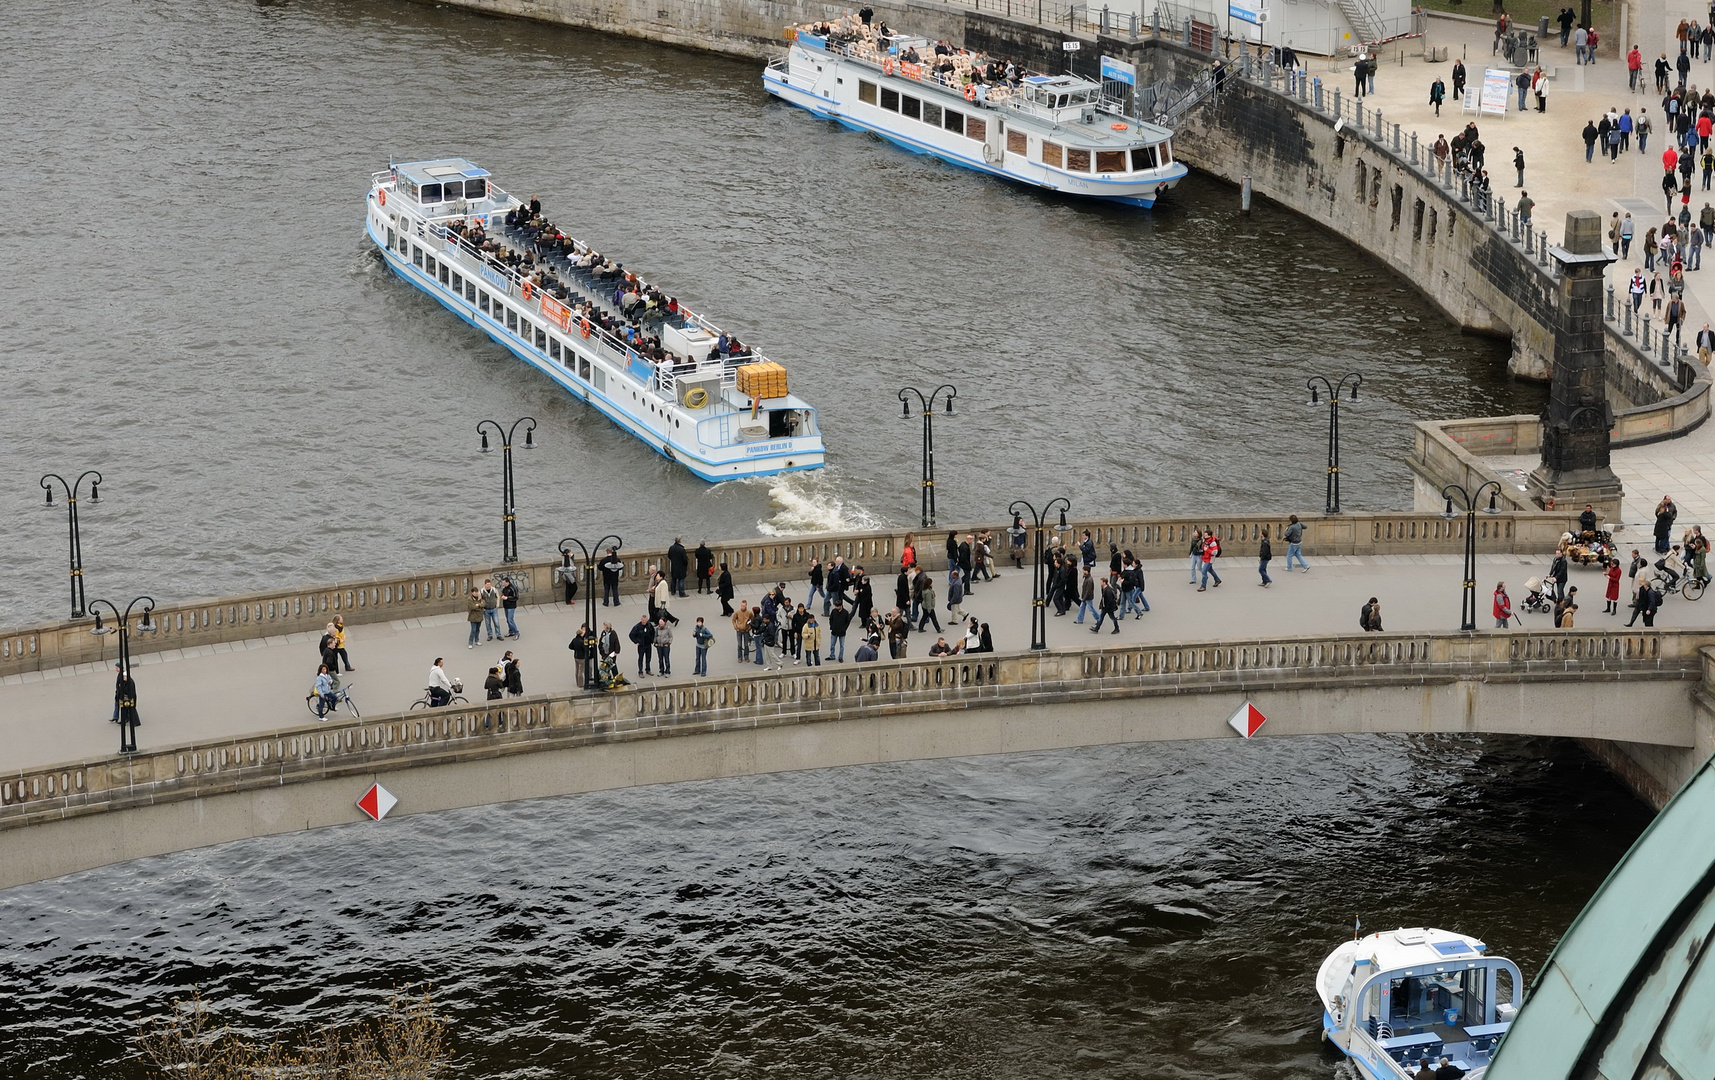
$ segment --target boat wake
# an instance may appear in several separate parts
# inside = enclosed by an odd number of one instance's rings
[[[791,473],[742,481],[740,483],[766,486],[769,497],[769,516],[757,522],[758,533],[767,536],[795,535],[865,530],[884,528],[885,524],[878,516],[837,489],[837,479],[826,469],[810,473]]]

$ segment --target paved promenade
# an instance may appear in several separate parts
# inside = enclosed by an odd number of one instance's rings
[[[1276,585],[1261,589],[1252,559],[1223,558],[1224,586],[1199,593],[1189,583],[1186,562],[1146,563],[1151,613],[1122,623],[1117,638],[1104,627],[1099,642],[1162,642],[1357,631],[1358,610],[1371,595],[1380,596],[1387,630],[1452,630],[1458,627],[1461,560],[1458,556],[1314,557],[1310,573],[1284,573],[1282,557],[1270,564]],[[303,704],[318,661],[317,634],[295,634],[133,657],[140,698],[139,748],[146,751],[205,739],[315,723]],[[478,703],[487,671],[509,647],[520,657],[526,693],[568,692],[576,688],[576,663],[566,647],[584,611],[578,605],[529,607],[518,612],[522,639],[467,648],[467,624],[462,614],[350,627],[347,645],[357,669],[346,681],[365,716],[399,712],[421,693],[433,658],[443,655],[449,672],[465,680],[466,696]],[[118,730],[110,722],[113,680],[109,663],[72,667],[0,679],[0,769],[9,770],[105,756],[117,750]],[[997,582],[981,584],[965,604],[967,612],[990,624],[997,651],[1021,651],[1028,646],[1029,574],[1008,568]],[[638,680],[645,686],[689,682],[692,663],[689,627],[702,614],[717,636],[709,658],[712,679],[739,673],[733,632],[712,597],[694,595],[673,605],[683,622],[673,653],[673,677]],[[1507,581],[1516,605],[1524,598],[1523,581],[1544,571],[1548,560],[1509,556],[1479,556],[1479,626],[1489,626],[1490,594],[1497,579]],[[1592,568],[1574,568],[1572,583],[1580,588],[1579,628],[1618,626],[1625,620],[1601,614],[1604,578]],[[1705,604],[1669,598],[1658,626],[1715,628],[1714,596]],[[1070,615],[1058,619],[1049,612],[1049,646],[1074,647],[1098,641]],[[642,597],[632,588],[619,608],[596,609],[624,637],[645,609]],[[911,637],[909,656],[923,657],[936,639],[933,631]],[[894,577],[877,581],[877,602],[890,607]],[[1552,625],[1548,615],[1524,615],[1524,626],[1540,631]],[[623,671],[635,672],[635,647],[625,640]],[[801,578],[788,581],[788,593],[798,599],[807,591]],[[763,589],[747,585],[738,598],[757,601]],[[857,647],[856,637],[848,641],[848,664]]]

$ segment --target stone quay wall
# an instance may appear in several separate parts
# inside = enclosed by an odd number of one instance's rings
[[[562,562],[557,558],[410,573],[157,606],[155,633],[133,636],[132,652],[142,654],[222,642],[317,631],[337,614],[351,624],[384,622],[463,611],[469,589],[486,578],[508,573],[519,584],[523,605],[554,602],[561,588],[555,574]],[[906,538],[915,536],[919,562],[933,569],[943,565],[945,533],[1004,527],[1000,523],[718,542],[711,545],[717,567],[727,561],[736,584],[802,580],[813,557],[827,563],[837,555],[874,572],[895,573]],[[1310,555],[1457,554],[1464,550],[1464,519],[1446,520],[1432,512],[1300,516],[1306,524],[1305,549]],[[1147,560],[1181,557],[1193,528],[1216,529],[1228,553],[1253,554],[1263,526],[1279,536],[1288,521],[1285,512],[1176,518],[1068,520],[1068,538],[1088,527],[1101,547],[1114,542]],[[0,676],[110,659],[114,644],[89,632],[94,621],[82,619],[0,630]],[[1552,550],[1562,532],[1576,521],[1576,513],[1532,512],[1478,518],[1479,552],[1537,554]],[[621,588],[633,593],[651,566],[666,566],[665,548],[621,551],[626,568]],[[1008,546],[1002,541],[995,555],[1006,562]],[[691,552],[700,538],[688,537]]]

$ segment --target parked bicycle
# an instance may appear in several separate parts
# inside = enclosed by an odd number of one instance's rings
[[[327,706],[325,714],[318,712],[318,700],[320,696],[312,691],[306,698],[306,704],[312,715],[317,715],[318,719],[324,719],[336,711],[342,703],[352,717],[356,718],[360,717],[359,709],[350,696],[350,686],[342,686],[336,690],[332,696],[332,702]]]
[[[445,701],[437,704],[433,698],[433,688],[425,688],[423,696],[409,704],[408,710],[414,710],[453,705],[464,705],[469,704],[468,699],[462,696],[463,685],[462,680],[454,678],[452,682],[452,695]]]

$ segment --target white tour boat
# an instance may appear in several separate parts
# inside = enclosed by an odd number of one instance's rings
[[[1104,94],[1102,85],[1075,76],[1030,74],[1013,69],[1014,79],[974,78],[990,66],[986,58],[919,38],[883,33],[852,15],[831,23],[788,28],[789,52],[767,64],[763,77],[765,90],[781,99],[853,128],[869,131],[908,150],[934,155],[951,163],[1050,190],[1147,207],[1187,175],[1188,168],[1172,159],[1171,130],[1124,115],[1123,103]]]
[[[1337,1045],[1368,1080],[1409,1080],[1426,1060],[1433,1067],[1445,1056],[1472,1080],[1482,1077],[1498,1043],[1516,1014],[1523,988],[1520,970],[1509,960],[1485,955],[1486,945],[1478,939],[1438,929],[1412,928],[1370,935],[1341,944],[1322,964],[1315,983],[1324,1008],[1323,1035]]]
[[[578,262],[600,257],[557,227],[539,237],[528,224],[508,228],[508,214],[528,214],[520,201],[494,185],[488,172],[463,159],[451,158],[395,165],[373,176],[367,199],[366,229],[396,274],[664,455],[708,482],[812,469],[825,464],[815,408],[787,391],[785,369],[739,346],[716,325],[676,303],[621,312],[615,293],[646,288],[607,259],[589,267]],[[535,244],[551,235],[554,245],[544,253]]]

